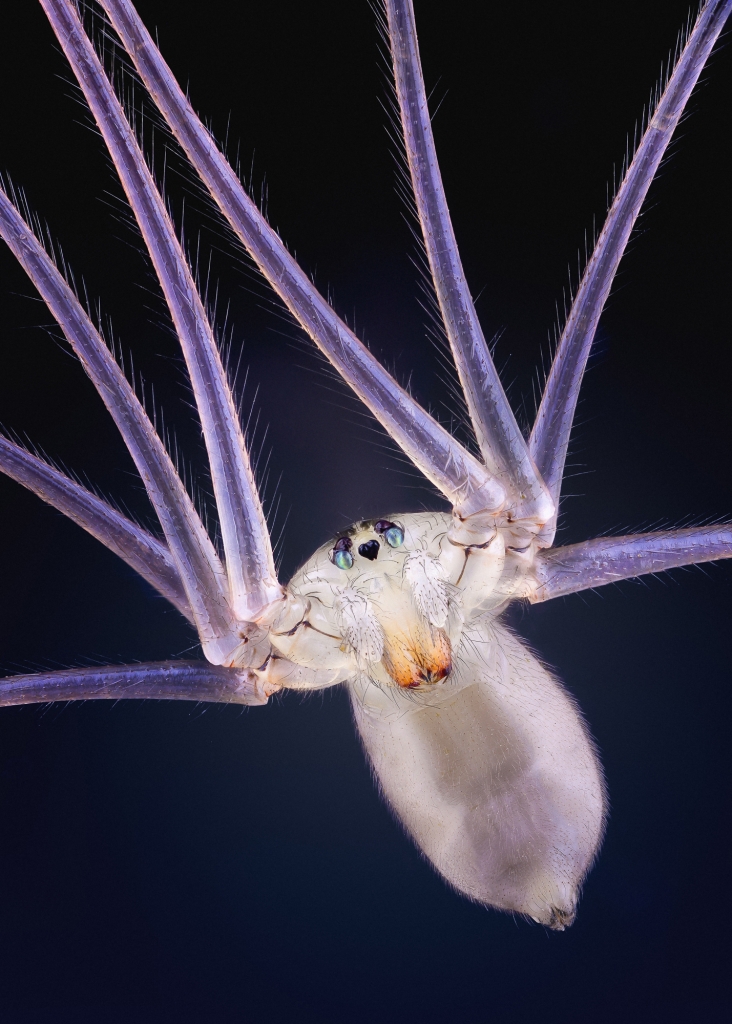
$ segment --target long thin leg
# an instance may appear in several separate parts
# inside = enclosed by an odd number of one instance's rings
[[[620,261],[648,190],[693,89],[732,8],[732,0],[708,0],[700,14],[659,101],[612,205],[580,284],[559,344],[530,439],[530,451],[557,507],[572,424],[583,374],[599,320]],[[556,518],[546,527],[546,542],[551,543],[556,527]]]
[[[126,666],[111,666],[64,670],[47,673],[13,676],[0,679],[0,706],[4,706],[61,701],[101,699],[159,699],[259,705],[266,703],[268,697],[252,674],[211,665],[206,662],[164,661]]]
[[[179,87],[129,0],[101,0],[101,4],[151,95],[186,154],[230,224],[274,291],[367,407],[422,472],[455,505],[467,514],[483,509],[499,510],[504,504],[505,492],[499,481],[421,408],[391,377],[324,300],[254,204]]]
[[[712,561],[732,557],[732,524],[682,529],[616,537],[602,538],[538,553],[535,568],[538,586],[529,599],[533,602],[539,602],[646,574],[662,572],[672,568]]]
[[[220,664],[236,645],[235,626],[226,597],[226,576],[208,535],[162,443],[130,385],[78,300],[50,258],[4,192],[0,191],[0,233],[38,290],[96,388],[120,431],[140,474],[161,524],[184,586],[202,643],[210,660]]]
[[[203,429],[222,534],[233,615],[244,621],[256,620],[267,606],[283,596],[277,579],[269,534],[233,399],[206,313],[171,221],[128,122],[91,43],[84,32],[75,6],[67,0],[41,0],[43,7],[78,80],[112,158],[141,231],[170,310],[187,365]]]
[[[412,0],[385,0],[397,98],[400,110],[406,152],[415,198],[430,267],[447,333],[480,448],[487,466],[501,480],[514,507],[513,514],[517,519],[532,518],[543,524],[552,517],[554,510],[546,489],[529,454],[528,446],[517,424],[489,352],[466,281],[449,213],[436,153],[420,60]]]
[[[47,463],[6,438],[0,436],[0,470],[17,482],[28,488],[70,518],[120,557],[144,578],[181,612],[189,621],[194,622],[189,602],[174,561],[167,546],[92,493]]]

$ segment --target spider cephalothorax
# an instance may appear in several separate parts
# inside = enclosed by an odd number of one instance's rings
[[[418,514],[356,524],[345,537],[339,538],[332,548],[321,548],[290,582],[287,593],[308,607],[307,624],[318,624],[318,633],[306,627],[284,644],[275,631],[273,642],[285,656],[296,662],[306,657],[338,661],[349,677],[361,671],[382,685],[413,689],[437,683],[451,675],[453,642],[458,641],[463,619],[457,590],[444,554],[447,530],[442,516]],[[338,638],[337,651],[327,649],[331,637]]]
[[[453,667],[453,649],[458,649],[464,631],[483,615],[497,616],[513,597],[530,597],[538,587],[533,569],[537,542],[526,526],[482,516],[468,518],[436,513],[417,513],[359,522],[316,552],[291,581],[268,634],[277,659],[267,661],[264,673],[253,663],[251,650],[240,650],[233,666],[253,669],[270,684],[296,689],[304,685],[301,669],[322,669],[322,684],[313,676],[308,686],[331,685],[336,671],[345,679],[361,671],[380,684],[417,690],[447,680]]]
[[[692,90],[732,7],[732,0],[707,0],[680,51],[610,207],[567,317],[530,437],[523,436],[496,372],[462,268],[439,171],[421,69],[411,0],[384,0],[385,20],[407,165],[437,302],[474,433],[475,453],[462,445],[391,377],[313,285],[257,207],[183,94],[129,0],[102,0],[105,43],[147,90],[222,215],[287,309],[392,438],[448,502],[452,513],[405,513],[357,523],[316,552],[285,588],[277,578],[270,539],[234,398],[208,316],[170,215],[74,0],[41,0],[107,146],[147,247],[183,351],[208,455],[222,543],[219,554],[147,413],[66,278],[22,215],[13,190],[0,191],[0,233],[33,281],[112,415],[139,470],[165,539],[159,540],[41,459],[0,436],[0,468],[76,520],[154,585],[195,626],[206,661],[98,668],[10,678],[1,685],[4,704],[75,698],[159,697],[264,704],[274,692],[347,684],[360,737],[386,799],[424,854],[456,889],[477,901],[528,916],[558,930],[572,922],[581,884],[601,841],[606,801],[598,758],[577,709],[562,687],[501,621],[502,610],[516,598],[534,602],[670,567],[732,556],[732,534],[727,525],[680,529],[553,547],[568,441],[584,368],[612,281],[647,192]]]

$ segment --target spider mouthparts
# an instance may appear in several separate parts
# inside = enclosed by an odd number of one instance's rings
[[[382,664],[396,685],[403,688],[418,688],[424,685],[433,685],[443,680],[450,674],[452,667],[450,640],[444,630],[426,627],[410,631],[409,635],[395,631],[385,631],[385,643]]]

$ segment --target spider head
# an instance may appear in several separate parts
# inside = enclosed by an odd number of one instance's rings
[[[499,539],[470,558],[470,572],[466,574],[467,554],[448,539],[451,517],[441,513],[416,513],[358,522],[322,547],[289,583],[287,608],[269,635],[275,650],[289,661],[315,669],[342,670],[345,676],[366,675],[382,685],[414,689],[428,688],[446,679],[452,670],[455,648],[460,642],[465,621],[466,597],[470,608],[476,604],[471,589],[479,576],[481,593],[492,588],[501,565],[503,548]]]

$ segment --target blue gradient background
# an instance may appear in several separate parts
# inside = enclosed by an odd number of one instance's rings
[[[578,697],[602,752],[612,806],[607,838],[572,930],[560,935],[472,905],[450,892],[425,864],[378,799],[352,729],[344,693],[289,697],[261,709],[130,703],[18,708],[0,711],[0,1016],[4,1024],[164,1024],[309,1021],[363,1024],[684,1022],[729,1020],[730,716],[732,568],[721,564],[513,612],[511,620]],[[533,370],[584,230],[604,208],[606,181],[687,12],[684,2],[446,4],[422,0],[416,8],[427,84],[443,102],[435,121],[437,146],[467,273],[487,335],[501,331],[496,358],[520,415],[531,419]],[[228,124],[258,189],[266,173],[271,222],[384,361],[439,413],[450,400],[423,326],[409,235],[393,185],[373,16],[363,0],[253,3],[144,1],[140,13],[159,30],[164,53],[220,137]],[[732,55],[728,43],[714,58],[652,197],[602,324],[581,404],[560,541],[732,513],[729,302]],[[62,80],[69,77],[38,4],[27,2],[5,12],[0,47],[0,165],[24,186],[92,297],[99,296],[197,470],[204,462],[175,346],[134,234],[104,201],[110,178],[100,145]],[[270,480],[279,483],[283,579],[336,529],[361,516],[440,506],[285,321],[189,198],[188,238],[201,234],[249,372],[248,397],[258,388],[259,446],[271,456]],[[195,640],[175,612],[102,547],[12,482],[0,478],[0,655],[3,671],[187,655]],[[49,319],[8,253],[2,252],[0,422],[23,433],[141,516],[150,514],[128,457],[82,370],[43,329]],[[170,174],[172,201],[180,208],[180,182]]]

